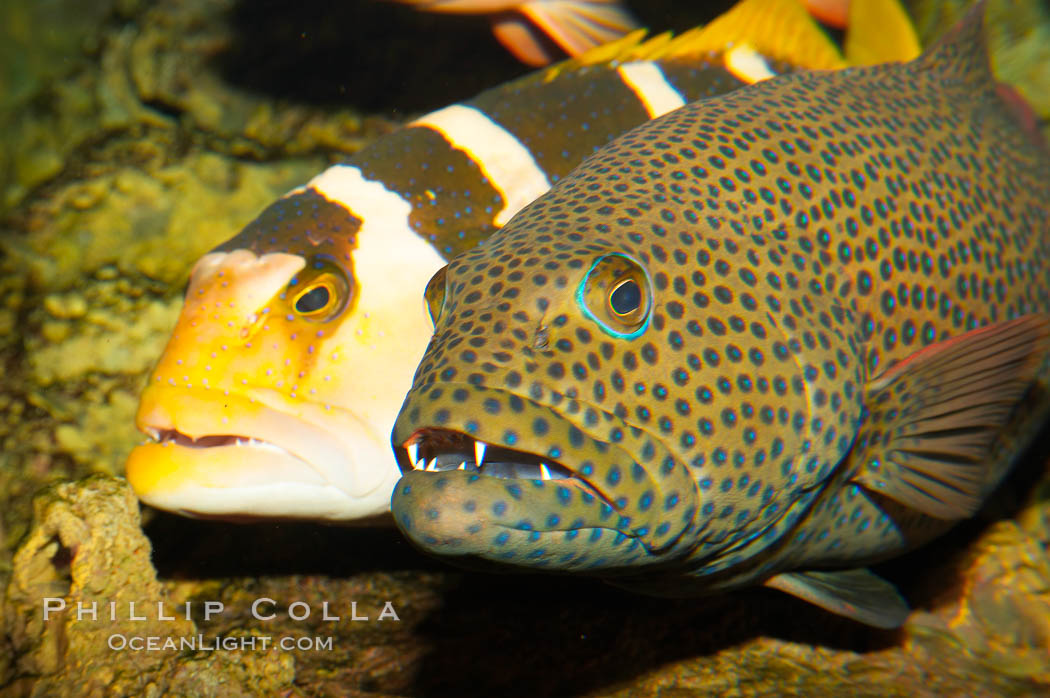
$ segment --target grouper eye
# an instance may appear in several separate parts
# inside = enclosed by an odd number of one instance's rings
[[[446,292],[446,266],[438,270],[427,284],[424,293],[425,304],[430,318],[436,329],[444,304]]]
[[[313,321],[328,321],[342,312],[352,298],[352,286],[344,272],[334,264],[326,260],[315,260],[309,267],[309,271],[302,272],[293,281],[289,288],[289,294],[292,294],[291,305],[297,316]]]
[[[632,339],[643,333],[647,328],[652,306],[652,286],[647,272],[641,264],[626,255],[615,253],[599,257],[593,264],[577,290],[576,299],[585,316],[598,324],[602,330],[614,337]]]

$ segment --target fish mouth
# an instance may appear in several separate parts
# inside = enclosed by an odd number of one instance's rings
[[[651,557],[641,536],[632,529],[630,518],[585,476],[566,463],[529,452],[492,444],[452,429],[430,426],[418,429],[393,450],[404,475],[395,488],[391,503],[395,522],[410,541],[425,550],[473,569],[493,570],[510,565],[590,572],[598,568],[609,574]],[[577,541],[581,536],[588,541],[584,548]]]
[[[426,427],[416,431],[399,446],[395,446],[395,454],[402,473],[446,473],[458,471],[503,480],[523,480],[572,487],[590,495],[612,507],[611,499],[593,483],[570,466],[556,460],[529,452],[491,444],[456,430],[436,427]]]
[[[400,448],[399,463],[404,463],[403,455],[411,465],[410,470],[421,470],[429,472],[439,472],[453,470],[463,470],[482,474],[490,477],[546,480],[571,478],[576,475],[571,469],[549,458],[543,458],[531,453],[490,444],[461,432],[439,428],[427,428],[416,431]]]
[[[207,400],[195,390],[166,391],[160,399],[152,393],[145,393],[136,424],[149,440],[133,449],[126,464],[126,476],[137,496],[148,505],[192,517],[232,520],[259,519],[355,520],[381,515],[389,509],[389,494],[399,474],[390,457],[389,444],[343,410],[316,408],[304,403],[294,413],[262,401],[258,392],[251,398],[231,393],[221,401]]]
[[[246,447],[268,449],[285,456],[296,458],[304,463],[308,462],[293,453],[272,442],[248,436],[229,434],[223,435],[219,434],[193,437],[169,428],[163,429],[145,426],[144,431],[151,441],[162,446],[175,445],[187,448],[203,449],[230,446]]]

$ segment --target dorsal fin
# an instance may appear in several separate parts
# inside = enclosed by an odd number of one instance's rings
[[[1009,123],[1016,127],[1042,154],[1050,153],[1050,146],[1038,125],[1038,118],[1024,98],[1012,87],[998,82],[991,67],[984,24],[986,0],[979,0],[913,64],[917,70],[931,74],[944,86],[963,90],[971,94],[973,102],[984,108],[1001,108],[1006,112]]]
[[[986,91],[994,89],[995,81],[989,61],[986,34],[984,27],[985,0],[978,0],[956,23],[918,58],[915,65],[918,70],[927,71],[938,76],[944,85],[953,85],[975,91]]]

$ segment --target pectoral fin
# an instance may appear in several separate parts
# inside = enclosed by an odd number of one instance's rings
[[[853,481],[929,516],[947,520],[967,517],[975,513],[998,473],[991,472],[992,448],[1032,387],[1050,349],[1050,315],[1035,314],[977,329],[929,346],[893,366],[868,384],[866,402],[870,415],[865,429],[868,433],[864,463]]]
[[[909,613],[908,605],[894,586],[865,569],[836,571],[812,571],[781,573],[767,580],[765,585],[798,597],[826,610],[878,628],[895,628],[903,624]]]

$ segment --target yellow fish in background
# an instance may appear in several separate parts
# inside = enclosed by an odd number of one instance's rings
[[[126,467],[127,479],[144,503],[188,515],[228,518],[275,517],[346,521],[385,514],[399,473],[389,441],[394,420],[432,331],[421,301],[427,280],[450,258],[477,245],[599,147],[630,128],[687,103],[800,67],[831,68],[844,66],[841,56],[795,0],[746,0],[708,25],[673,38],[666,34],[642,41],[642,32],[423,117],[382,138],[272,204],[238,234],[201,259],[193,269],[182,314],[142,396],[136,422],[152,441],[133,450]]]
[[[577,56],[595,47],[621,37],[640,26],[620,0],[393,0],[424,11],[461,14],[491,14],[494,35],[519,61],[532,66],[543,66],[559,58],[551,41],[570,56]],[[919,44],[909,19],[897,0],[803,0],[802,4],[812,16],[833,27],[879,27],[881,32],[861,31],[855,36],[847,35],[845,47],[846,58],[850,64],[864,65],[893,60],[910,60],[919,54]]]

